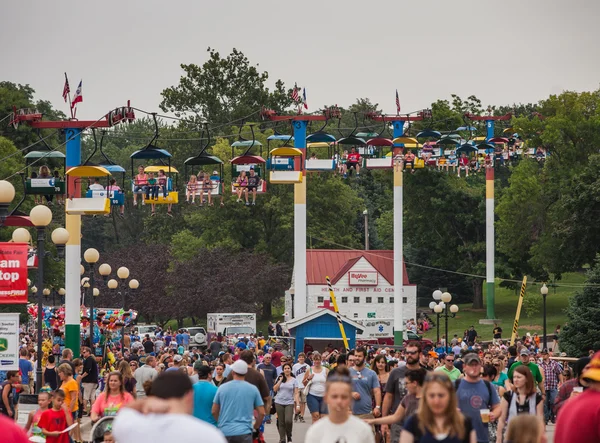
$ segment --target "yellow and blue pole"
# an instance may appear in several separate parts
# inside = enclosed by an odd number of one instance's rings
[[[520,314],[526,290],[527,276],[524,276],[522,283],[518,304],[514,322],[513,327],[510,343],[511,346],[514,345],[518,330]]]
[[[81,234],[81,215],[66,215],[66,228],[69,233],[69,238],[65,250],[65,287],[66,291],[65,302],[65,347],[73,350],[75,358],[79,355],[80,345],[80,290]],[[66,170],[81,165],[81,130],[77,128],[68,128],[66,132]],[[67,176],[68,197],[79,198],[81,193],[80,184],[75,177]]]
[[[393,172],[393,232],[394,254],[393,252],[394,264],[393,272],[394,280],[394,342],[395,345],[402,345],[403,341],[403,317],[404,313],[403,304],[403,203],[403,172],[402,163],[394,161]],[[395,120],[393,123],[393,134],[394,138],[404,136],[404,120]]]
[[[306,193],[307,186],[306,181],[305,158],[305,154],[301,157],[302,181],[294,184],[294,286],[295,295],[293,312],[296,317],[301,317],[305,315],[307,311],[307,284],[306,280],[307,270],[306,246],[307,228]],[[301,120],[295,120],[293,123],[294,141],[294,146],[306,153],[306,145],[307,121]]]
[[[336,299],[330,280],[329,276],[326,276],[326,279],[328,287],[331,303],[333,304],[334,310],[340,331],[343,341],[346,352],[350,352],[348,341],[343,324],[343,323],[338,307]]]

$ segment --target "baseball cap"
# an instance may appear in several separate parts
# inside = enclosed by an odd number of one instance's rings
[[[183,359],[184,358],[180,355],[178,354],[174,356],[174,362],[181,362]]]
[[[529,356],[530,354],[529,350],[526,348],[522,348],[520,352],[520,355],[525,355]]]
[[[472,362],[476,362],[480,364],[481,364],[481,361],[479,357],[476,353],[470,353],[464,356],[464,362],[466,365],[470,365]]]
[[[240,359],[236,361],[232,366],[231,364],[231,370],[237,374],[239,375],[243,375],[247,374],[248,370],[248,364],[244,361]]]

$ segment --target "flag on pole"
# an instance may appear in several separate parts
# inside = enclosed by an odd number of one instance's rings
[[[304,87],[303,89],[303,104],[304,108],[308,110],[308,106],[307,102],[306,91]]]
[[[65,102],[66,102],[70,92],[70,88],[67,75],[65,71],[65,82],[62,95]]]
[[[400,113],[401,108],[400,103],[398,92],[398,90],[396,90],[396,101],[397,115],[401,114]]]
[[[291,94],[291,97],[294,102],[298,103],[300,99],[299,94],[299,89],[297,86],[297,84],[295,84],[294,88]]]
[[[74,96],[71,104],[71,108],[74,108],[76,104],[81,102],[83,101],[82,94],[82,81],[80,81]]]

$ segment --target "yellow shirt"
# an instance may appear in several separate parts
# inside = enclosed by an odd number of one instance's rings
[[[266,343],[266,340],[264,339],[260,339],[259,341],[259,345],[261,349],[263,349]]]
[[[77,412],[79,407],[78,404],[79,385],[73,378],[69,381],[63,382],[59,388],[64,391],[65,395],[65,404],[70,406],[73,396],[75,397],[75,401],[74,406],[71,410],[71,412]]]

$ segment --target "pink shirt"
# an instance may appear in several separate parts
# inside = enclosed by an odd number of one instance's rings
[[[123,395],[111,396],[109,395],[107,400],[106,393],[102,393],[96,400],[93,405],[92,411],[102,417],[111,416],[115,416],[120,408],[134,401],[133,397],[129,392],[124,392]]]

